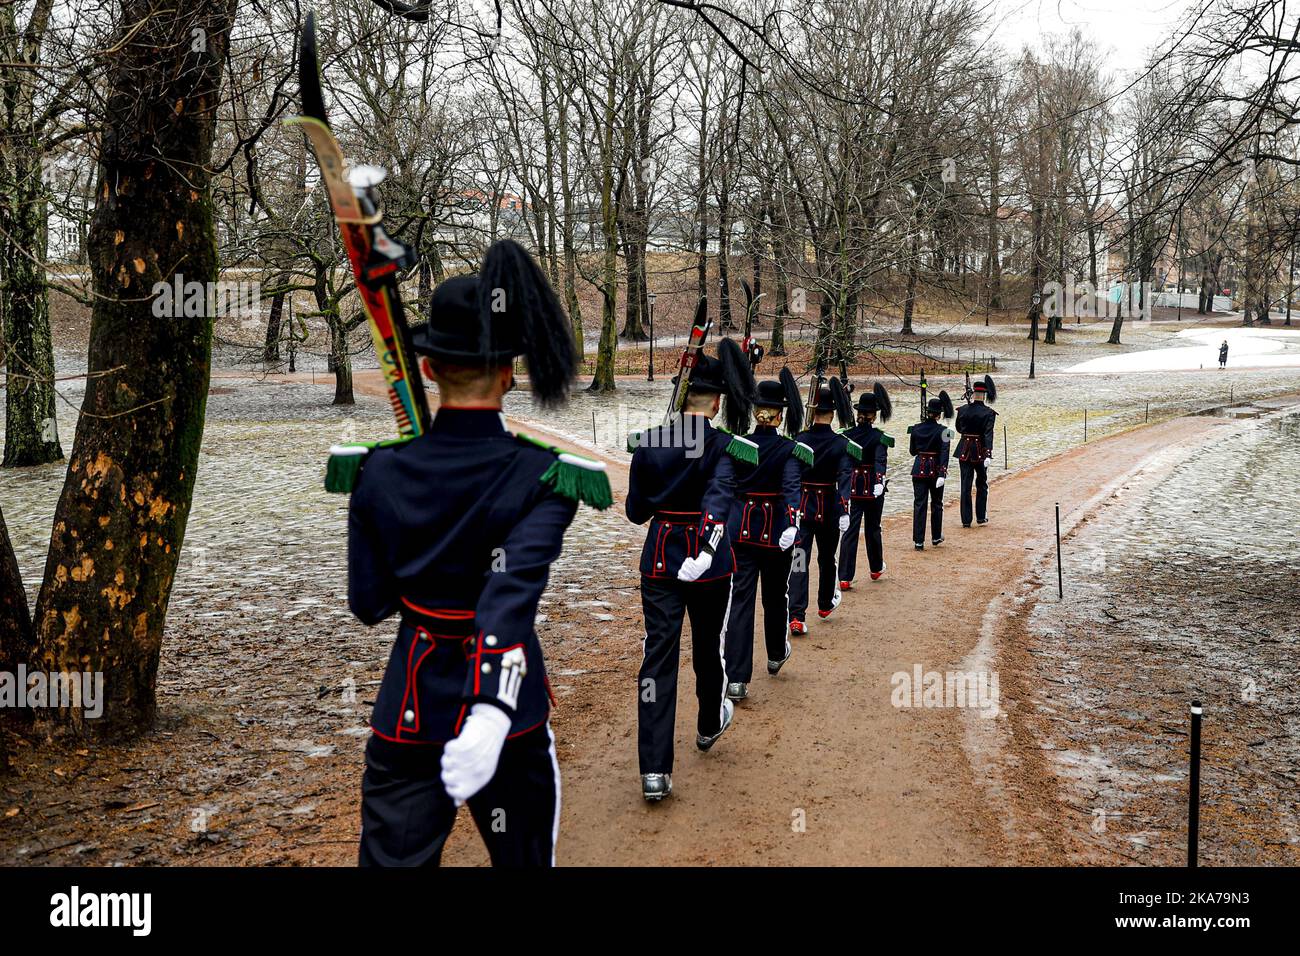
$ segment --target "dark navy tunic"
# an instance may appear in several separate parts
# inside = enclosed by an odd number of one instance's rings
[[[911,473],[913,479],[932,480],[943,476],[946,480],[950,454],[950,443],[943,437],[947,427],[937,420],[929,420],[912,426],[910,434],[909,453],[915,457]]]
[[[854,425],[844,432],[845,436],[859,445],[862,449],[862,459],[853,463],[850,487],[850,498],[860,500],[872,500],[876,497],[872,494],[875,484],[884,484],[887,476],[888,456],[888,448],[883,441],[885,432],[871,424]]]
[[[672,427],[663,424],[642,433],[632,459],[625,513],[634,524],[649,523],[639,568],[643,577],[675,579],[684,559],[698,555],[702,544],[717,524],[725,526],[732,510],[735,492],[734,460],[725,450],[732,436],[717,429],[702,415],[686,415],[675,419]],[[725,530],[710,567],[700,581],[714,580],[731,574],[735,563]]]
[[[471,704],[482,701],[499,706],[511,716],[511,737],[542,725],[548,717],[550,701],[541,647],[534,629],[535,612],[577,504],[539,481],[557,456],[511,436],[496,410],[439,408],[428,433],[403,445],[371,451],[352,496],[349,514],[349,605],[358,619],[371,626],[398,612],[403,618],[373,710],[372,727],[377,736],[400,743],[438,744],[455,737]],[[497,685],[503,666],[518,658],[523,653],[527,669],[518,687]]]
[[[795,440],[809,447],[814,454],[814,465],[803,474],[801,510],[804,521],[835,522],[840,516],[849,514],[850,489],[853,459],[848,452],[848,437],[834,430],[828,423],[814,425],[797,435]]]
[[[801,479],[807,466],[795,456],[796,442],[780,435],[774,426],[758,426],[747,438],[759,446],[759,463],[755,465],[744,462],[735,462],[737,504],[729,524],[729,532],[733,544],[778,548],[781,534],[794,523],[801,504]]]
[[[959,462],[978,462],[992,455],[997,412],[983,402],[972,402],[958,410],[956,418],[956,430],[961,436],[957,450]]]

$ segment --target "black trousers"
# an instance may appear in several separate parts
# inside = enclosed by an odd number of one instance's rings
[[[643,576],[641,590],[646,633],[643,660],[638,679],[638,750],[640,773],[669,773],[673,770],[674,740],[681,633],[685,616],[690,616],[692,656],[698,706],[697,732],[712,736],[721,726],[726,686],[724,649],[732,582],[731,576],[715,581],[689,583]]]
[[[964,526],[972,524],[971,492],[973,483],[975,490],[974,513],[976,519],[983,521],[987,516],[988,489],[987,470],[984,460],[960,463],[961,481],[961,500],[960,504],[961,520]]]
[[[749,682],[752,677],[755,636],[755,604],[761,587],[764,623],[764,639],[768,660],[781,660],[785,655],[785,642],[787,630],[787,592],[793,551],[745,545],[735,547],[736,565],[733,577],[731,605],[725,648],[726,675],[729,682]]]
[[[883,569],[883,543],[881,526],[884,498],[855,499],[851,501],[849,526],[840,543],[839,558],[839,580],[851,582],[855,578],[859,529],[865,528],[866,547],[870,571],[877,574]]]
[[[445,841],[455,821],[457,808],[441,782],[442,747],[394,743],[372,734],[366,748],[366,768],[362,782],[362,831],[359,855],[360,866],[439,866]],[[506,741],[494,776],[482,790],[466,802],[494,866],[553,866],[560,805],[560,780],[553,736],[548,723]]]
[[[934,486],[937,479],[921,479],[913,478],[914,498],[913,539],[916,544],[923,544],[925,539],[927,506],[930,513],[932,522],[932,539],[936,540],[942,537],[943,499],[943,488]]]
[[[793,563],[789,581],[789,616],[791,620],[805,620],[809,602],[809,568],[815,543],[819,576],[817,600],[819,610],[828,611],[832,609],[837,582],[837,556],[840,536],[837,517],[822,521],[804,520],[801,524],[797,541],[793,548]]]

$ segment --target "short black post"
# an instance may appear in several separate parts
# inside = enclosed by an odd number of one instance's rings
[[[1056,540],[1058,575],[1058,598],[1063,599],[1063,579],[1060,530],[1060,508],[1059,501],[1056,505]]]
[[[1146,403],[1146,406],[1144,414],[1144,423],[1149,421],[1149,399]]]
[[[1009,470],[1009,457],[1007,435],[1007,427],[1005,424],[1003,429],[1004,433],[1004,470]]]
[[[1191,705],[1190,770],[1188,821],[1188,867],[1197,867],[1198,847],[1201,725],[1203,709],[1200,701],[1193,701]]]
[[[592,416],[593,438],[593,445],[598,445],[597,434],[596,412],[593,409]]]
[[[1084,430],[1083,439],[1085,443],[1087,442],[1088,420],[1088,412],[1085,407],[1084,414]]]

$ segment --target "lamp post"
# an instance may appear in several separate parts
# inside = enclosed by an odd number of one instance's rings
[[[649,310],[650,346],[649,347],[649,360],[647,382],[654,382],[654,308],[656,297],[656,293],[647,293],[647,298]]]
[[[1041,296],[1038,292],[1034,292],[1031,298],[1032,313],[1036,332],[1037,325],[1040,313]],[[1029,371],[1029,379],[1035,379],[1036,353],[1037,334],[1031,340],[1031,361]]]

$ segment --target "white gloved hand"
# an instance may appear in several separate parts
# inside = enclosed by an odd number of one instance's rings
[[[441,777],[447,792],[459,806],[476,794],[490,781],[496,770],[502,749],[509,733],[511,718],[501,709],[489,703],[474,703],[459,735],[445,745],[441,761]]]
[[[677,575],[678,580],[685,582],[694,582],[711,566],[713,555],[703,550],[697,557],[688,557],[682,563]]]
[[[790,526],[783,532],[778,541],[779,548],[784,551],[792,547],[798,536],[798,530],[795,526]]]
[[[936,479],[935,488],[942,488],[945,483],[945,477],[940,477]]]
[[[877,483],[873,486],[872,495],[875,498],[879,498],[883,496],[884,491],[884,487],[883,483]]]
[[[850,519],[849,515],[840,515],[838,523],[838,529],[841,534],[847,532],[849,525]]]

